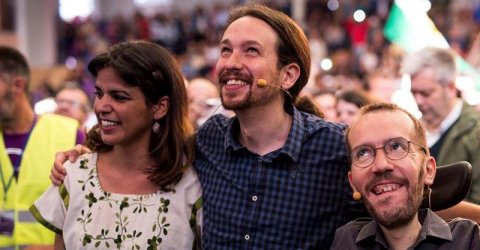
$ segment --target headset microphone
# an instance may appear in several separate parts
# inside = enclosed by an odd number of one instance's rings
[[[266,80],[264,79],[258,79],[257,82],[257,86],[261,88],[268,86],[274,87],[279,89],[283,91],[292,99],[293,99],[293,96],[285,89],[279,86],[268,84]]]
[[[257,81],[257,85],[260,87],[264,87],[267,86],[267,81],[264,79],[260,79]]]

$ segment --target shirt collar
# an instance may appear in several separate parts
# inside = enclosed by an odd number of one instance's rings
[[[460,117],[463,104],[464,103],[460,100],[457,100],[457,101],[452,109],[445,119],[441,123],[439,128],[441,133],[443,133]]]
[[[384,246],[386,249],[387,247],[386,241],[383,234],[383,233],[380,228],[376,221],[377,220],[372,220],[362,228],[358,234],[356,238],[355,243],[358,244],[361,242],[369,239],[373,239]],[[379,233],[376,233],[378,229]]]
[[[303,129],[305,125],[301,113],[295,108],[293,108],[293,115],[292,124],[286,141],[284,145],[280,150],[280,154],[288,155],[294,162],[297,162],[299,157],[303,140],[305,133]],[[226,150],[231,149],[235,151],[241,149],[245,147],[238,142],[238,136],[240,129],[240,125],[237,117],[235,116],[228,120],[226,126],[226,131],[225,135],[224,146]]]
[[[292,123],[290,131],[284,146],[282,146],[281,153],[290,157],[294,162],[298,162],[298,160],[304,139],[305,133],[303,129],[305,126],[303,118],[300,112],[295,108],[294,109]]]
[[[441,123],[438,128],[432,131],[426,131],[427,141],[429,145],[428,146],[430,147],[434,145],[445,131],[447,131],[460,116],[461,114],[463,104],[462,100],[457,100],[457,101],[452,109],[446,117]]]
[[[244,146],[239,143],[237,139],[240,130],[239,129],[239,123],[238,118],[235,116],[227,120],[225,137],[224,144],[225,150],[231,149],[236,151],[242,148],[244,148]]]
[[[452,234],[449,225],[441,218],[437,215],[430,209],[419,209],[419,218],[424,218],[421,232],[416,244],[427,238],[427,236],[434,237],[448,241],[452,241]]]
[[[445,240],[446,241],[452,241],[452,236],[450,228],[448,224],[431,210],[429,209],[419,209],[419,219],[423,222],[421,230],[416,242],[414,245],[415,246],[428,237],[433,237]],[[362,228],[356,238],[355,243],[357,244],[363,241],[371,239],[375,239],[375,241],[387,248],[388,245],[385,239],[384,235],[376,221],[374,219]]]

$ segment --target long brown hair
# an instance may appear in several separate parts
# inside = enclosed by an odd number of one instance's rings
[[[170,100],[168,112],[163,118],[157,121],[160,125],[160,133],[151,133],[149,149],[150,157],[157,163],[148,170],[149,179],[165,191],[172,190],[172,186],[180,180],[185,169],[193,161],[193,129],[188,119],[188,100],[183,77],[175,60],[166,49],[154,43],[143,41],[129,41],[117,44],[111,47],[108,52],[96,56],[88,65],[88,70],[96,77],[99,70],[108,67],[113,68],[119,76],[129,85],[139,87],[146,99],[146,105],[150,106],[158,102],[161,97],[168,96]],[[112,150],[112,146],[104,144],[95,126],[88,134],[86,145],[96,152],[104,152]]]

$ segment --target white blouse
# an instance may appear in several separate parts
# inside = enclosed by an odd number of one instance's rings
[[[175,184],[175,191],[169,192],[158,191],[147,195],[133,195],[112,193],[103,191],[97,176],[97,153],[84,154],[74,163],[66,162],[65,166],[68,173],[63,184],[59,187],[51,187],[32,205],[31,212],[40,223],[63,236],[66,249],[102,249],[109,248],[118,249],[190,249],[199,247],[202,221],[201,196],[201,189],[197,174],[191,166],[187,169],[179,183]]]

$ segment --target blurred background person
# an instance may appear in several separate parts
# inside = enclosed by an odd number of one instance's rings
[[[50,185],[49,174],[55,153],[72,147],[77,143],[82,143],[84,139],[83,135],[77,130],[78,126],[75,120],[62,116],[50,114],[39,116],[34,113],[29,97],[30,69],[26,59],[18,50],[5,46],[0,46],[0,161],[0,177],[3,187],[0,191],[0,249],[16,249],[20,246],[53,246],[54,234],[35,221],[28,209],[33,203]]]
[[[466,200],[476,203],[480,203],[480,143],[478,139],[478,134],[480,130],[480,114],[462,99],[456,85],[456,81],[458,74],[454,55],[450,49],[446,49],[429,47],[410,54],[404,60],[402,67],[402,73],[410,75],[411,81],[411,91],[422,114],[421,121],[427,131],[427,143],[432,155],[437,161],[438,165],[445,165],[460,161],[468,161],[473,168],[472,186]]]
[[[79,124],[79,128],[83,131],[92,111],[92,107],[89,99],[87,95],[83,89],[79,85],[74,82],[67,82],[63,88],[58,92],[55,98],[56,107],[54,111],[55,114],[63,115],[77,120]]]
[[[195,130],[203,124],[213,113],[221,104],[220,99],[219,92],[218,88],[215,83],[205,78],[195,78],[188,82],[187,91],[189,103],[189,118]]]
[[[380,68],[373,71],[367,76],[366,83],[366,88],[370,94],[382,102],[391,103],[393,94],[399,89],[399,79],[395,73],[383,68]]]
[[[337,96],[336,108],[337,114],[337,121],[344,124],[349,125],[355,120],[358,112],[361,107],[377,102],[377,100],[365,91],[357,88],[353,88],[355,89],[350,89],[341,91]]]
[[[336,99],[336,96],[334,92],[324,90],[326,91],[321,91],[318,93],[314,95],[313,99],[314,101],[317,105],[324,116],[324,119],[328,121],[335,122],[337,121]]]

